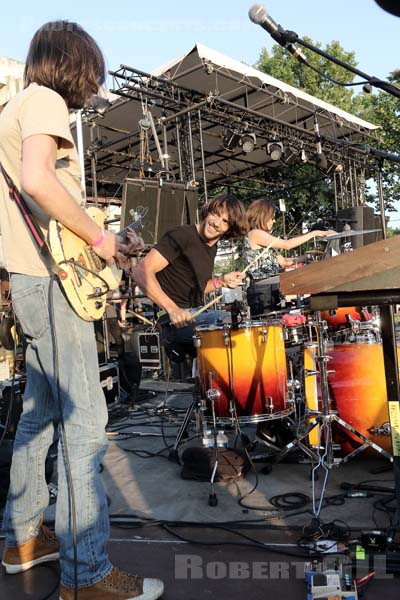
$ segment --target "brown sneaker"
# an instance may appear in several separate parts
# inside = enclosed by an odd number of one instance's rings
[[[2,563],[5,569],[8,574],[15,574],[29,569],[34,566],[39,564],[56,560],[59,558],[59,544],[54,532],[42,524],[36,537],[33,538],[24,543],[14,547],[5,547],[3,555]]]
[[[164,588],[163,582],[158,579],[145,578],[129,574],[114,567],[106,577],[100,581],[88,587],[78,589],[78,600],[157,600],[163,594]],[[60,587],[60,600],[74,600],[74,588],[65,588],[62,584]]]

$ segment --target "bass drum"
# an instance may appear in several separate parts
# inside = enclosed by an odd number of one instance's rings
[[[374,343],[372,344],[350,344],[336,345],[326,353],[332,357],[328,364],[328,368],[334,370],[335,374],[329,374],[328,379],[331,398],[337,409],[340,417],[356,430],[388,452],[392,452],[385,375],[382,344]],[[345,451],[350,451],[362,443],[356,436],[340,427],[340,435],[344,437],[341,443]],[[399,358],[399,346],[397,352]]]
[[[230,422],[237,418],[242,423],[259,422],[288,416],[294,410],[287,405],[287,374],[285,350],[281,323],[255,321],[242,323],[235,329],[230,325],[200,326],[196,328],[195,339],[197,354],[200,385],[202,394],[206,402],[206,416],[211,415],[211,401],[208,397],[210,390],[215,394],[214,409],[218,422]]]
[[[337,410],[338,415],[354,429],[389,453],[392,451],[382,345],[378,343],[361,344],[349,343],[327,347],[326,354],[331,357],[326,366],[335,373],[328,373],[328,382],[330,402],[330,410]],[[333,421],[333,438],[334,442],[341,445],[344,454],[350,453],[364,443],[359,437]],[[317,411],[322,409],[319,376],[311,375],[305,376],[306,406],[308,411]],[[317,345],[310,345],[305,350],[304,361],[306,373],[315,373],[317,362]],[[318,442],[318,431],[315,427],[309,434],[309,442],[312,446],[316,446]],[[398,345],[398,355],[400,359],[400,349]]]

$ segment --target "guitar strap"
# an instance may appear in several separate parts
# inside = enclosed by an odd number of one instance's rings
[[[40,254],[48,267],[54,274],[58,275],[60,271],[60,268],[55,261],[47,244],[45,237],[34,216],[31,210],[23,197],[6,171],[1,162],[0,163],[0,168],[9,189],[9,195],[12,201],[15,201],[35,242]]]

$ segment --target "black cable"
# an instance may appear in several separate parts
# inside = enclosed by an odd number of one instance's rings
[[[49,298],[49,307],[54,349],[54,360],[56,379],[57,400],[59,409],[62,446],[64,453],[66,473],[66,478],[68,489],[71,509],[73,542],[74,568],[74,600],[78,600],[77,547],[76,512],[76,508],[74,490],[66,435],[60,386],[60,381],[59,360],[55,322],[54,311],[54,303],[53,290],[54,282],[58,280],[55,275],[50,275]]]
[[[103,292],[96,294],[96,298],[97,297],[105,296],[110,290],[110,288],[106,280],[102,277],[96,272],[90,269],[78,261],[72,260],[63,260],[58,263],[59,266],[63,265],[73,266],[76,268],[81,269],[91,274],[95,277],[102,281],[102,282],[106,288]]]
[[[181,535],[174,531],[169,524],[161,523],[161,528],[180,540],[195,545],[218,546],[224,546],[224,545],[256,548],[273,553],[286,555],[298,558],[320,557],[321,553],[311,553],[301,554],[297,552],[292,552],[284,549],[280,546],[278,550],[274,544],[267,544],[254,539],[254,538],[233,530],[227,527],[213,525],[211,529],[219,529],[230,532],[249,541],[242,542],[234,541],[202,541],[191,539],[186,536]]]
[[[12,378],[9,404],[7,412],[6,420],[4,425],[4,429],[0,438],[0,448],[3,443],[6,435],[7,435],[9,427],[10,427],[12,414],[15,400],[15,384],[16,366],[17,344],[16,334],[17,326],[15,316],[13,312],[14,320],[15,334],[14,338],[13,353],[13,357],[14,365]]]

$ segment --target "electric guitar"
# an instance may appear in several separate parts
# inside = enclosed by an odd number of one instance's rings
[[[52,256],[59,267],[58,276],[68,300],[72,307],[79,316],[86,321],[93,321],[101,318],[106,308],[107,292],[118,288],[123,273],[116,263],[108,263],[98,256],[92,247],[70,230],[52,218],[49,225],[48,243]],[[87,208],[87,214],[103,229],[105,219],[105,214],[101,209],[94,207]],[[133,229],[137,233],[143,229],[142,223],[140,218],[117,234],[123,238],[129,229]]]

